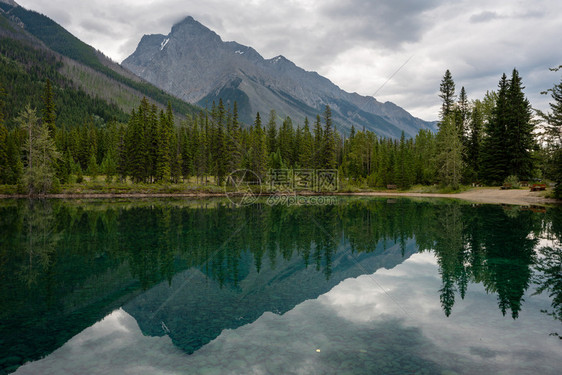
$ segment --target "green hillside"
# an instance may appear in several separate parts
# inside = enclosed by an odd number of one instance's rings
[[[11,94],[10,89],[17,89],[12,100],[24,105],[29,102],[33,105],[41,99],[35,86],[40,87],[48,77],[59,89],[68,90],[68,101],[62,98],[65,94],[59,96],[60,104],[74,106],[70,101],[73,97],[76,105],[86,106],[93,114],[106,120],[110,118],[124,119],[124,113],[129,113],[142,96],[146,96],[162,108],[169,102],[177,113],[181,115],[198,113],[200,109],[175,97],[152,85],[125,73],[120,66],[105,57],[90,46],[80,40],[45,15],[19,7],[12,7],[4,3],[0,3],[0,36],[4,37],[2,41],[2,73],[6,70],[12,80],[16,78],[13,64],[9,68],[9,62],[20,65],[18,82],[26,73],[31,76],[23,79],[27,84],[9,85],[3,82],[7,92]],[[57,117],[62,124],[76,120],[62,113],[62,117]],[[19,57],[9,52],[12,44],[17,51],[27,51]],[[42,47],[40,41],[45,47],[67,58],[62,58]],[[26,63],[26,58],[31,58],[33,68]],[[92,98],[83,100],[83,94]],[[68,108],[70,112],[84,113]],[[95,104],[86,105],[89,100]],[[55,61],[56,67],[49,66]],[[22,31],[21,24],[27,33]],[[8,77],[2,79],[6,81]]]
[[[2,37],[0,41],[0,84],[8,95],[4,96],[6,117],[8,127],[12,127],[19,112],[27,103],[36,108],[42,108],[42,97],[46,80],[49,79],[53,84],[55,92],[57,115],[57,122],[59,126],[72,126],[81,124],[90,116],[106,122],[115,119],[119,121],[127,121],[129,115],[117,106],[97,97],[89,95],[72,81],[58,71],[64,64],[53,54],[44,50],[38,50],[26,42]]]

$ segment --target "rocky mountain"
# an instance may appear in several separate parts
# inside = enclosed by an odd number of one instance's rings
[[[238,262],[240,268],[248,270],[245,275],[241,274],[239,285],[222,285],[218,281],[209,279],[200,269],[192,268],[175,275],[171,282],[165,281],[146,291],[123,306],[124,310],[135,318],[144,335],[155,336],[168,335],[177,347],[191,354],[220,335],[224,329],[234,329],[254,322],[267,311],[281,316],[306,300],[315,299],[329,291],[345,279],[358,277],[364,274],[371,274],[382,268],[391,269],[400,264],[417,252],[417,246],[414,240],[408,240],[403,249],[399,243],[386,248],[381,241],[372,252],[352,255],[347,251],[339,251],[333,255],[330,277],[326,275],[324,267],[320,269],[306,265],[301,257],[284,258],[278,254],[274,266],[265,263],[259,272],[255,267],[255,257],[249,252],[242,253]]]
[[[265,119],[271,109],[275,109],[280,118],[290,116],[294,122],[302,124],[306,115],[311,121],[329,104],[331,108],[334,121],[340,130],[346,131],[353,125],[359,129],[365,128],[385,137],[399,137],[403,130],[407,136],[413,136],[421,129],[435,130],[435,124],[414,117],[402,108],[390,102],[382,103],[373,98],[343,91],[329,80],[314,72],[306,71],[282,56],[265,59],[253,48],[233,42],[225,42],[214,32],[192,18],[188,17],[174,25],[168,35],[144,35],[135,52],[123,61],[122,65],[137,75],[168,92],[184,100],[206,107],[220,98],[229,103],[237,102],[241,119],[247,123],[252,123],[258,110]]]

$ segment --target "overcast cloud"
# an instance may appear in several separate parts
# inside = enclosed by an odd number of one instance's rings
[[[233,40],[253,47],[266,58],[283,55],[305,69],[319,72],[346,91],[375,96],[380,101],[392,101],[420,118],[432,120],[437,118],[440,104],[438,96],[439,83],[446,69],[450,69],[458,89],[464,85],[471,99],[481,98],[487,90],[495,89],[502,73],[509,74],[514,67],[519,70],[529,99],[534,107],[545,110],[549,99],[539,93],[560,81],[560,74],[549,72],[548,68],[562,64],[562,50],[558,41],[562,26],[562,2],[555,0],[519,1],[507,0],[464,0],[460,1],[430,0],[279,0],[275,1],[255,0],[164,0],[160,1],[140,0],[111,1],[107,0],[17,0],[20,5],[48,15],[78,37],[119,62],[132,53],[143,34],[168,34],[173,24],[189,15],[213,30],[225,40]],[[411,57],[410,61],[380,90],[385,81]]]

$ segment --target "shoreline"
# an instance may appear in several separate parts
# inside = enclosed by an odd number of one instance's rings
[[[427,193],[405,192],[379,191],[347,192],[322,193],[308,192],[300,192],[295,195],[304,196],[338,196],[393,197],[434,198],[442,198],[459,199],[475,203],[492,204],[502,204],[526,206],[533,205],[541,206],[552,205],[561,205],[562,201],[545,197],[539,192],[532,192],[527,189],[502,190],[498,188],[479,188],[457,193]],[[27,198],[38,199],[104,199],[127,198],[139,199],[146,198],[213,198],[228,197],[227,193],[223,192],[191,192],[189,193],[71,193],[49,194],[31,197],[29,195],[15,194],[0,194],[0,199],[23,199]],[[268,193],[262,193],[259,195],[265,197],[273,195]],[[231,193],[228,195],[243,195],[240,193]]]

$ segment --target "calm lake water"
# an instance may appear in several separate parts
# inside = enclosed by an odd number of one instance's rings
[[[52,201],[0,201],[0,374],[310,374],[560,374],[562,358],[562,282],[562,210],[471,204],[452,201],[393,199],[341,198],[335,206],[270,206],[263,202],[238,209],[224,200]]]

